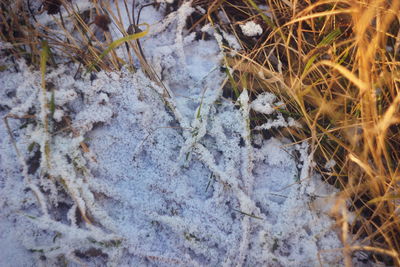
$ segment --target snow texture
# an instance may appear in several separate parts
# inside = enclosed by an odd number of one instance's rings
[[[166,3],[171,4],[175,1],[173,0],[156,0],[156,2],[161,3]]]
[[[18,72],[7,70],[0,73],[0,115],[13,114],[15,118],[8,119],[13,139],[9,137],[6,127],[0,127],[0,228],[0,266],[68,265],[109,266],[312,266],[341,264],[341,256],[337,249],[342,246],[333,228],[334,222],[323,211],[312,208],[315,200],[330,197],[335,191],[310,171],[312,163],[307,144],[289,145],[289,140],[273,138],[264,140],[250,130],[250,110],[278,116],[260,128],[267,129],[295,124],[293,119],[285,119],[274,106],[275,96],[265,92],[250,104],[248,92],[244,90],[236,103],[222,97],[222,86],[226,75],[218,69],[222,53],[216,40],[197,41],[185,31],[184,22],[194,10],[190,1],[161,21],[153,21],[161,15],[151,6],[143,10],[142,20],[152,24],[152,33],[142,41],[146,56],[173,95],[167,100],[162,95],[163,90],[139,70],[134,74],[127,70],[111,73],[99,72],[93,81],[88,77],[74,79],[74,65],[49,70],[45,77],[53,86],[56,109],[51,118],[45,104],[52,95],[41,96],[40,73],[31,70],[21,61]],[[49,133],[42,125],[49,118]],[[22,118],[28,114],[40,114],[33,118]]]
[[[257,24],[253,21],[249,21],[244,24],[240,24],[240,27],[244,35],[251,37],[258,36],[256,35],[261,35],[263,31],[262,27],[258,24]]]

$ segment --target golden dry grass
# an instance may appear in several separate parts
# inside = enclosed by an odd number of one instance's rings
[[[197,0],[197,4],[208,6],[208,13],[202,20],[216,24],[239,39],[243,48],[237,56],[227,59],[228,64],[235,70],[236,87],[244,84],[256,94],[262,91],[272,91],[285,101],[291,114],[302,123],[303,129],[286,129],[286,133],[298,140],[310,140],[317,164],[317,170],[322,173],[327,181],[341,190],[334,212],[341,231],[346,265],[351,263],[350,256],[353,251],[360,250],[371,251],[376,260],[400,266],[400,191],[399,160],[400,154],[399,117],[399,55],[400,40],[399,21],[400,1],[366,0],[357,1],[342,0],[311,1],[307,0],[231,1],[216,0],[210,1]],[[250,20],[257,22],[265,29],[263,35],[250,39],[241,32],[239,25]],[[345,220],[348,215],[344,205],[356,215],[356,220],[349,223]],[[337,164],[333,170],[324,169],[325,163],[333,159]],[[269,6],[269,13],[264,12],[258,7],[262,4]],[[230,23],[220,21],[224,15]],[[355,240],[363,240],[357,245]]]

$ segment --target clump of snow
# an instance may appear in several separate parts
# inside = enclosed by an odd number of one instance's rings
[[[256,35],[261,35],[263,31],[262,27],[258,24],[253,21],[249,21],[244,24],[241,24],[239,25],[244,35],[251,37],[258,36]]]
[[[257,112],[264,114],[272,114],[275,110],[274,106],[272,105],[276,99],[276,97],[274,94],[266,92],[263,92],[257,96],[256,100],[254,100],[251,104],[252,109]]]
[[[64,113],[62,109],[57,109],[54,111],[53,118],[56,120],[54,121],[61,122],[62,119],[64,115]]]
[[[324,167],[329,170],[333,170],[334,166],[335,168],[336,162],[334,159],[329,159],[331,160],[327,161]]]
[[[12,49],[13,47],[13,45],[11,43],[0,41],[0,50],[8,49]]]
[[[208,24],[205,24],[201,29],[202,32],[205,32],[210,33],[212,30],[212,26],[209,22]]]
[[[221,29],[217,28],[211,30],[206,24],[205,29],[204,28],[203,29],[210,33],[211,32],[214,36],[218,44],[221,49],[221,51],[225,52],[225,48],[224,41],[226,42],[231,49],[228,53],[231,56],[235,56],[237,52],[241,49],[241,47],[237,40],[235,36],[232,35],[227,33]]]
[[[294,120],[294,119],[290,117],[285,119],[282,113],[278,112],[278,108],[285,105],[280,101],[276,102],[276,97],[273,93],[264,92],[259,94],[255,100],[251,104],[251,108],[255,111],[259,113],[267,115],[276,114],[276,118],[272,119],[273,118],[269,119],[261,125],[255,127],[256,130],[267,130],[272,128],[289,127],[301,127],[301,125]]]
[[[238,51],[242,48],[241,47],[236,37],[232,35],[225,32],[226,31],[221,30],[223,37],[228,43],[229,46],[235,50]]]
[[[156,0],[156,2],[161,3],[166,3],[171,4],[175,1],[173,0]]]

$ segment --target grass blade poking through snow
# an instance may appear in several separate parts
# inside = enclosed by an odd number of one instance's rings
[[[45,156],[45,160],[48,168],[50,168],[49,158],[50,152],[49,138],[48,129],[48,116],[47,111],[48,107],[47,100],[47,95],[45,75],[46,71],[46,67],[50,52],[50,49],[47,41],[42,41],[42,50],[40,56],[40,60],[41,82],[42,91],[41,100],[41,112],[40,116],[43,124],[44,130],[44,141],[42,145],[41,143],[42,148],[41,149]]]
[[[47,90],[45,88],[45,78],[46,66],[49,55],[50,52],[48,51],[50,50],[47,41],[43,41],[42,44],[42,49],[40,59],[40,67],[42,82],[42,86],[43,90]]]
[[[150,26],[146,23],[144,23],[139,25],[139,26],[144,25],[146,26],[146,29],[144,31],[129,35],[126,36],[112,42],[108,48],[102,52],[99,58],[96,62],[91,64],[87,72],[91,72],[97,63],[101,60],[109,53],[114,49],[118,47],[124,43],[130,41],[136,40],[137,39],[142,38],[148,34]]]

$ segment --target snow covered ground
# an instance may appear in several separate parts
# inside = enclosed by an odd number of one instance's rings
[[[269,121],[265,129],[294,123],[286,120],[273,108],[277,101],[273,95],[263,94],[252,104],[244,90],[236,104],[221,95],[226,76],[220,69],[221,51],[216,40],[195,40],[195,34],[187,34],[183,28],[186,17],[195,10],[187,4],[164,20],[160,12],[150,6],[143,10],[142,21],[151,24],[151,33],[141,41],[147,58],[172,94],[170,98],[165,98],[164,89],[148,79],[140,70],[135,73],[124,70],[118,73],[99,72],[94,80],[89,77],[74,80],[76,66],[65,65],[48,71],[46,75],[48,85],[54,88],[55,109],[46,132],[44,120],[50,111],[43,104],[45,99],[51,99],[51,94],[43,95],[40,85],[40,74],[20,62],[17,73],[11,68],[0,73],[0,115],[13,114],[20,116],[31,114],[35,118],[9,119],[11,130],[19,152],[19,158],[5,127],[0,127],[0,244],[0,266],[75,265],[148,266],[312,266],[341,264],[341,245],[333,227],[334,221],[316,207],[336,191],[310,171],[311,163],[307,144],[290,145],[289,140],[273,138],[265,140],[257,132],[249,130],[249,110],[272,115],[279,121]]]

